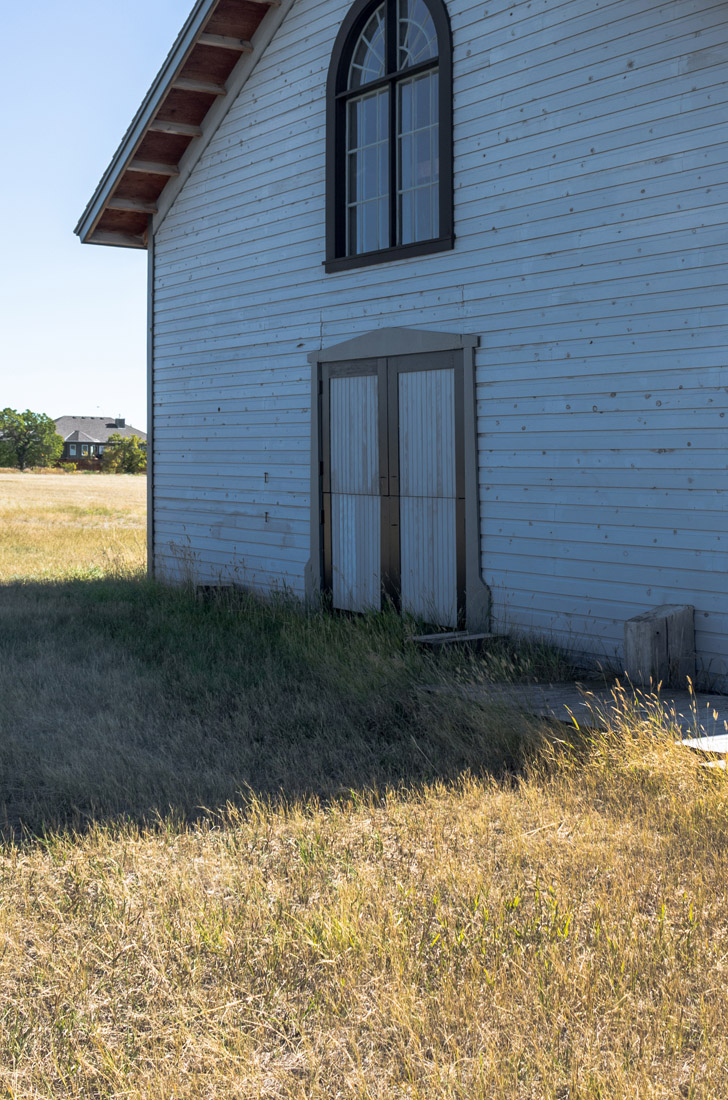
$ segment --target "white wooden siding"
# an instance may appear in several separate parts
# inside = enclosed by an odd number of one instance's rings
[[[495,627],[540,631],[578,650],[620,662],[623,619],[664,601],[695,603],[698,653],[706,673],[728,683],[726,468],[728,229],[728,6],[708,0],[549,0],[544,4],[448,0],[454,35],[456,249],[449,253],[331,275],[324,274],[324,87],[330,52],[349,0],[298,0],[156,234],[154,423],[157,565],[171,575],[189,569],[202,579],[241,574],[262,587],[286,585],[302,594],[309,533],[310,351],[382,326],[411,326],[481,334],[477,363],[482,572],[494,592]]]

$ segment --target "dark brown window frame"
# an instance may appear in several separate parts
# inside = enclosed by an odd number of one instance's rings
[[[439,237],[354,255],[346,253],[346,114],[348,73],[352,54],[361,31],[382,0],[356,0],[339,30],[334,46],[327,80],[326,187],[326,272],[333,272],[415,257],[452,249],[454,245],[453,204],[452,37],[448,13],[443,0],[423,0],[432,16],[438,39],[439,103]],[[356,95],[379,86],[389,86],[393,93],[397,81],[434,66],[430,63],[397,70],[396,10],[398,0],[385,0],[387,28],[387,72],[384,77],[350,93]],[[390,238],[394,235],[396,223],[396,96],[390,93]]]

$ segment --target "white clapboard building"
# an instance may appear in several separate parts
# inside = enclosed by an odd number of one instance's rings
[[[76,229],[83,242],[147,249],[149,255],[150,554],[156,576],[311,593],[327,590],[338,609],[376,608],[387,597],[432,625],[537,633],[577,652],[620,663],[625,620],[663,604],[693,605],[699,670],[715,686],[728,684],[728,419],[728,4],[707,0],[317,0],[198,0]]]

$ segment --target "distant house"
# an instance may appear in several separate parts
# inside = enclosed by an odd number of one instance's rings
[[[146,443],[147,437],[146,433],[127,425],[124,418],[118,418],[87,416],[63,416],[55,419],[57,433],[64,439],[64,449],[60,461],[74,461],[98,459],[102,456],[112,434],[120,435],[126,439],[136,435],[142,443]]]

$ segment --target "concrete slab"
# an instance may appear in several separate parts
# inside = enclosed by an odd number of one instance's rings
[[[567,682],[550,684],[513,684],[433,686],[429,690],[444,691],[457,691],[479,701],[511,707],[546,718],[594,729],[605,729],[619,713],[632,712],[638,720],[659,721],[676,732],[688,747],[717,754],[728,753],[728,695],[691,694],[685,690],[654,694],[637,689],[609,689],[587,683]]]
[[[720,734],[704,736],[692,738],[683,738],[681,742],[684,746],[701,752],[705,752],[721,756],[728,756],[728,734]]]

